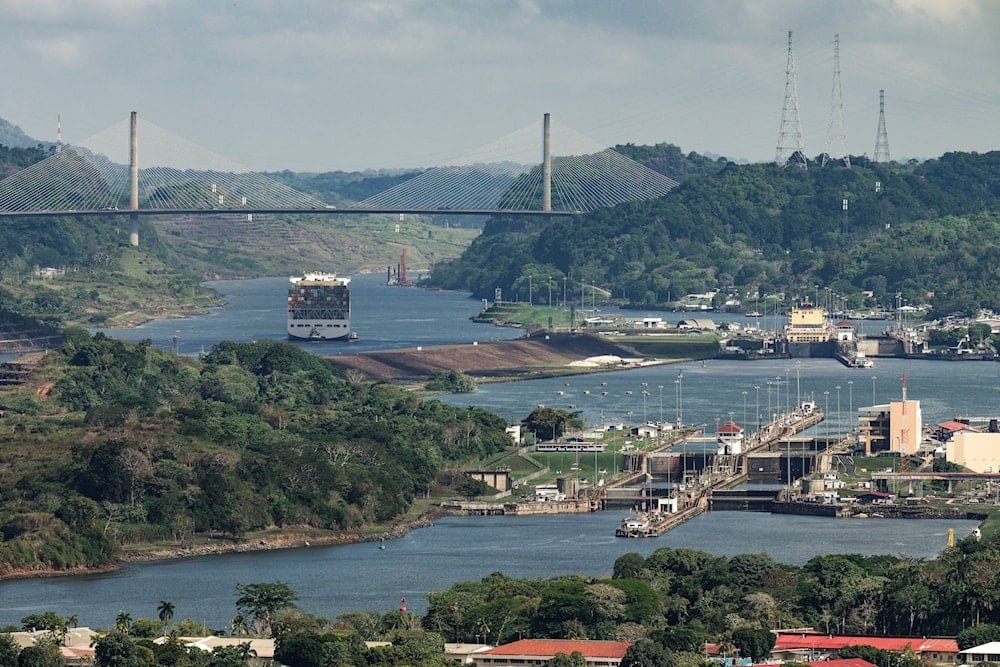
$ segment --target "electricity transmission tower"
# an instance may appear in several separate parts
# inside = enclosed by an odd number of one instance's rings
[[[884,103],[884,90],[880,90],[879,119],[875,148],[873,158],[874,162],[890,162],[890,155],[887,133],[885,124]]]
[[[788,43],[785,93],[775,159],[777,164],[784,166],[793,160],[800,168],[807,168],[799,114],[798,100],[792,40],[792,31],[788,30]]]
[[[822,157],[821,166],[825,166],[830,159],[841,159],[844,163],[845,167],[850,168],[850,158],[847,146],[843,107],[839,51],[839,33],[834,40],[834,69],[829,120],[828,124],[825,149]]]

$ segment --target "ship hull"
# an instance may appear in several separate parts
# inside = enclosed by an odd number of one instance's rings
[[[292,277],[288,297],[287,332],[289,339],[326,341],[331,340],[352,340],[350,291],[348,286],[351,279],[333,274],[306,273],[301,277]]]

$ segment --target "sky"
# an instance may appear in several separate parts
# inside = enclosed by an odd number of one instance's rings
[[[931,158],[953,150],[981,152],[1000,149],[1000,0],[200,0],[0,0],[0,60],[3,64],[0,116],[39,140],[55,141],[58,115],[65,143],[82,143],[139,112],[141,147],[145,122],[250,169],[309,172],[440,166],[484,151],[503,160],[518,136],[541,155],[541,115],[599,145],[672,143],[684,150],[754,161],[774,160],[785,97],[788,30],[792,30],[800,120],[805,152],[810,157],[842,146],[836,132],[830,144],[835,34],[839,34],[842,101],[847,150],[854,155],[873,155],[878,125],[880,88],[885,90],[887,135],[892,159]],[[115,130],[127,151],[127,131]]]

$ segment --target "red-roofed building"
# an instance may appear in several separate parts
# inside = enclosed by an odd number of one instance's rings
[[[806,633],[784,634],[778,633],[771,655],[773,659],[785,661],[792,660],[803,662],[836,656],[838,651],[844,647],[865,645],[884,650],[895,651],[913,651],[924,663],[945,665],[958,663],[958,645],[954,638],[929,638],[842,636]],[[824,662],[824,666],[830,663]]]
[[[583,656],[587,664],[596,667],[618,667],[630,646],[628,642],[580,640],[524,639],[473,654],[472,659],[477,667],[535,667],[561,653],[568,655],[577,652]]]
[[[967,423],[951,420],[937,424],[936,427],[935,437],[942,442],[948,442],[957,432],[967,430],[976,430]]]
[[[873,663],[859,658],[852,658],[848,659],[837,659],[818,661],[803,663],[812,667],[877,667]],[[781,663],[767,663],[760,664],[754,667],[781,667]]]
[[[836,340],[840,342],[849,342],[854,340],[854,326],[849,320],[842,320],[834,325]]]
[[[740,454],[742,451],[742,446],[744,438],[744,428],[740,426],[731,420],[728,420],[717,428],[717,437],[719,445],[718,450],[718,455],[735,454]]]

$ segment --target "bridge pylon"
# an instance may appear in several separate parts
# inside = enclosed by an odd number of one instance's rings
[[[134,211],[130,215],[130,242],[132,246],[139,246],[138,222],[139,196],[138,155],[138,128],[137,111],[132,111],[130,115],[130,141],[129,164],[130,190],[130,211]]]

